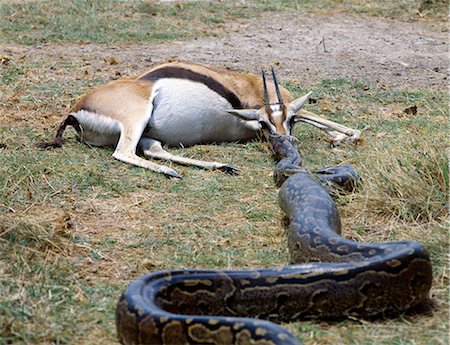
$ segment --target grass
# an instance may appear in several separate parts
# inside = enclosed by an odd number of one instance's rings
[[[323,0],[319,2],[312,0],[291,0],[279,1],[271,0],[249,1],[207,2],[201,1],[160,3],[145,1],[96,0],[87,3],[83,0],[57,0],[0,2],[0,14],[3,19],[0,23],[0,40],[6,42],[31,45],[53,42],[68,42],[109,44],[114,43],[151,42],[192,39],[204,36],[220,36],[223,32],[226,23],[238,20],[244,21],[266,11],[286,11],[297,10],[313,12],[345,11],[363,15],[396,18],[400,17],[407,20],[437,19],[446,22],[447,4],[446,0],[403,0],[399,1],[377,0],[364,1],[356,0]]]
[[[34,150],[33,143],[49,136],[47,129],[35,122],[34,130],[22,125],[3,127],[0,140],[5,146],[0,157],[2,197],[0,203],[2,287],[0,297],[0,317],[5,343],[105,343],[114,341],[114,304],[120,293],[130,280],[149,271],[185,267],[224,268],[245,268],[281,265],[288,261],[281,221],[282,215],[276,204],[276,191],[271,178],[273,163],[265,144],[258,142],[194,147],[177,152],[188,156],[232,162],[241,168],[242,174],[236,177],[190,168],[177,168],[186,175],[184,180],[176,181],[112,160],[110,149],[94,149],[76,142],[70,130],[63,148],[51,152]],[[358,191],[339,200],[346,236],[359,240],[380,241],[410,238],[425,242],[434,262],[435,280],[432,295],[438,306],[433,316],[405,316],[399,319],[370,323],[363,320],[333,324],[309,322],[294,323],[287,326],[308,344],[322,343],[331,344],[341,338],[344,343],[371,344],[374,338],[380,344],[409,344],[409,337],[419,344],[444,344],[446,337],[447,302],[448,262],[445,225],[448,176],[445,149],[446,130],[442,126],[446,104],[444,92],[425,90],[391,92],[359,82],[337,79],[313,86],[319,102],[309,107],[349,125],[360,123],[371,125],[360,145],[331,150],[322,132],[302,126],[297,131],[306,164],[316,166],[345,162],[353,164],[365,180]],[[417,103],[420,116],[409,117],[401,110]],[[31,96],[38,98],[39,88],[30,86]],[[297,85],[287,85],[298,95],[303,90]],[[72,97],[66,94],[59,108]],[[20,74],[16,74],[15,84],[20,84]],[[344,110],[337,105],[346,103]]]
[[[187,167],[173,166],[186,177],[177,181],[113,160],[109,148],[91,148],[75,141],[73,131],[68,131],[62,149],[43,152],[34,148],[34,144],[53,135],[55,125],[77,96],[114,75],[114,68],[107,64],[93,73],[83,74],[84,65],[49,58],[4,61],[1,65],[0,108],[0,344],[106,344],[115,342],[114,308],[120,293],[131,280],[150,271],[190,267],[219,269],[265,267],[286,264],[289,259],[272,173],[274,164],[266,144],[257,141],[241,144],[204,145],[172,152],[201,159],[230,162],[242,169],[239,177]],[[366,129],[360,144],[331,149],[324,133],[307,126],[298,126],[296,134],[300,139],[300,149],[306,165],[319,166],[345,163],[354,165],[364,180],[356,192],[338,198],[345,236],[360,241],[383,241],[413,239],[423,242],[429,251],[433,262],[434,279],[431,296],[436,306],[432,314],[406,314],[394,319],[370,321],[356,319],[337,322],[296,322],[285,325],[307,344],[448,344],[448,198],[447,121],[448,117],[447,92],[435,89],[403,89],[392,91],[370,83],[339,78],[312,85],[285,84],[296,96],[312,88],[317,103],[308,105],[308,109],[347,125]],[[434,15],[438,1],[363,2],[359,1],[321,1],[317,7],[312,1],[265,1],[234,4],[212,3],[199,12],[199,3],[157,5],[152,2],[97,1],[85,8],[74,0],[69,2],[4,2],[1,9],[8,19],[0,22],[3,44],[35,44],[39,42],[74,42],[88,40],[94,43],[127,43],[173,39],[189,39],[208,34],[220,34],[228,20],[247,20],[258,12],[303,9],[310,11],[347,10],[371,16],[389,12],[403,18],[416,17],[415,9],[428,3],[425,17]],[[140,24],[150,18],[160,36],[149,37]],[[89,30],[72,31],[76,21]],[[403,110],[417,105],[417,116]],[[166,22],[175,25],[169,38]]]

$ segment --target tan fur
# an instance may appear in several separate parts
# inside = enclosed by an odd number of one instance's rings
[[[152,83],[148,81],[137,80],[136,78],[126,78],[109,82],[98,87],[82,97],[78,101],[72,108],[70,112],[75,112],[82,109],[88,109],[99,114],[103,114],[123,122],[133,122],[136,116],[139,116],[147,110],[152,87]]]

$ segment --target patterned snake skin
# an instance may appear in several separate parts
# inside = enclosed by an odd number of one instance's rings
[[[354,242],[340,236],[340,219],[336,206],[328,192],[332,190],[334,183],[345,189],[352,188],[356,181],[356,174],[351,167],[345,166],[320,169],[312,173],[301,166],[301,159],[291,137],[275,135],[269,138],[276,157],[280,160],[274,172],[275,183],[282,184],[279,193],[279,203],[289,220],[288,241],[292,264],[287,266],[250,270],[222,271],[194,270],[168,271],[148,274],[132,282],[119,300],[116,312],[116,323],[119,340],[123,344],[216,344],[294,345],[302,343],[281,326],[262,319],[280,322],[311,318],[340,318],[351,315],[367,316],[402,311],[421,303],[427,298],[431,286],[432,274],[429,258],[422,245],[412,240],[379,244]]]

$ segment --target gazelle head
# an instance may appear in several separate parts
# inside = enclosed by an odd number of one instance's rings
[[[286,104],[283,101],[281,93],[273,67],[272,67],[271,71],[277,97],[277,103],[270,103],[268,94],[266,78],[264,70],[262,70],[263,91],[264,99],[264,105],[259,109],[234,109],[228,112],[246,121],[257,121],[266,137],[270,134],[291,135],[294,126],[298,119],[298,115],[297,114],[307,101],[311,93],[311,92]]]

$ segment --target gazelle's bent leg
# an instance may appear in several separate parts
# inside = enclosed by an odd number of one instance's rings
[[[134,128],[127,128],[122,130],[119,141],[113,155],[114,158],[124,162],[154,171],[158,173],[162,173],[170,177],[182,178],[182,176],[180,175],[174,170],[168,167],[151,162],[136,155],[136,148],[143,131],[138,131]]]
[[[332,121],[323,118],[315,114],[305,110],[302,110],[297,116],[297,120],[313,125],[325,131],[333,137],[335,145],[340,143],[346,136],[350,137],[345,141],[348,143],[355,141],[359,139],[361,134],[361,131],[347,127]],[[337,135],[336,131],[343,134]],[[341,135],[344,134],[345,136]]]
[[[297,120],[299,121],[310,124],[324,131],[333,138],[333,145],[337,145],[346,138],[348,138],[349,137],[345,134],[338,131],[333,130],[326,126],[313,121],[312,121],[305,119],[301,119]]]
[[[121,111],[128,112],[127,116],[120,116],[120,135],[113,157],[121,161],[151,170],[158,173],[162,173],[170,177],[182,178],[175,170],[168,167],[154,163],[138,156],[136,153],[137,146],[146,126],[153,113],[153,105],[154,99],[157,93],[153,92],[148,100],[144,99],[141,94],[130,93],[125,89],[122,93],[123,97],[128,96],[129,106]],[[132,103],[129,99],[136,96]]]
[[[171,153],[167,151],[162,148],[161,142],[150,138],[141,138],[139,143],[145,156],[153,158],[166,160],[185,165],[190,165],[195,166],[206,169],[218,169],[226,171],[232,173],[237,173],[238,169],[230,164],[226,164],[217,162],[210,162],[193,159],[171,154]]]

